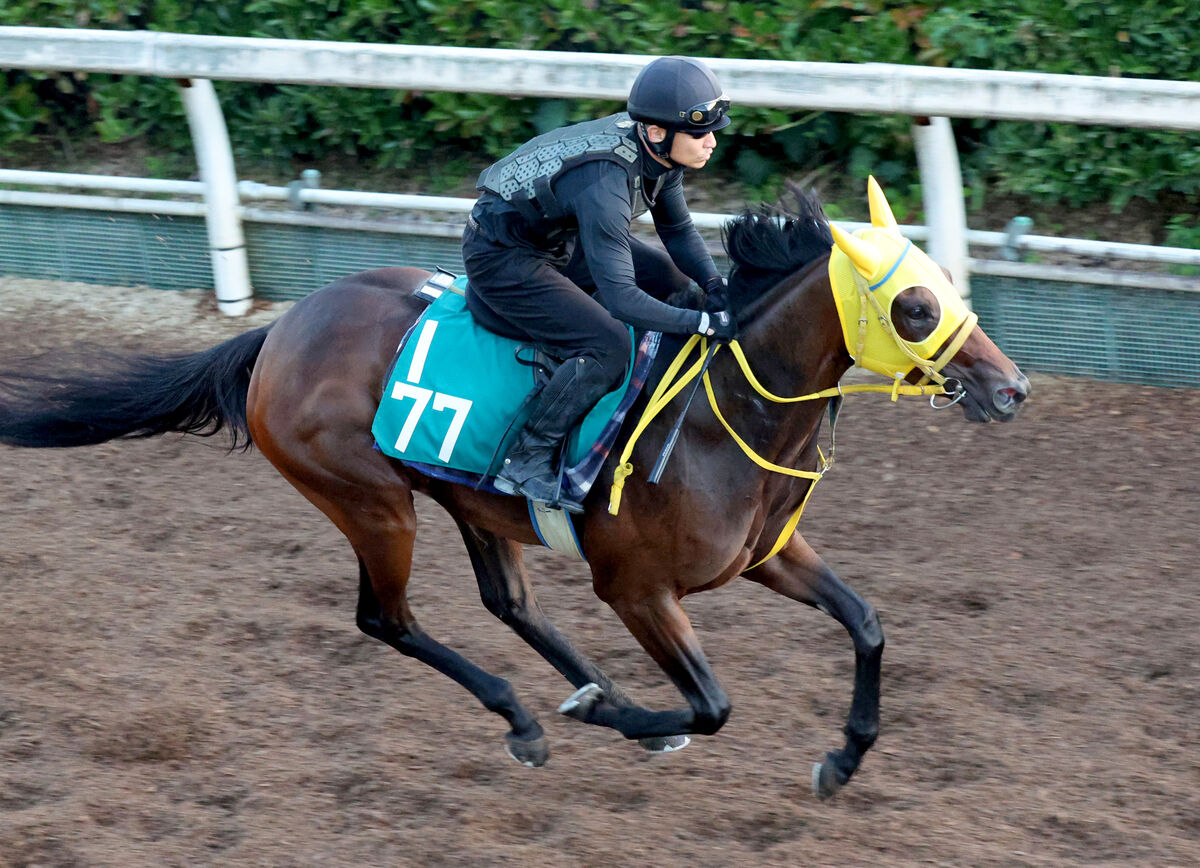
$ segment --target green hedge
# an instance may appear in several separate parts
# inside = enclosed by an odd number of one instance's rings
[[[0,23],[370,42],[820,61],[914,63],[963,67],[1200,80],[1200,20],[1187,0],[1159,2],[1097,2],[1093,0],[968,0],[946,4],[849,0],[724,2],[720,0],[542,0],[458,0],[245,0],[9,0],[0,10]],[[614,110],[618,104],[603,101],[515,100],[500,96],[218,83],[237,155],[253,161],[320,160],[341,153],[370,166],[401,169],[428,163],[434,149],[448,146],[482,158],[500,156],[535,132]],[[1200,204],[1200,135],[1055,124],[957,121],[968,187],[1024,194],[1044,203],[1083,204],[1107,200],[1117,210],[1131,197],[1173,201],[1178,211]],[[913,161],[908,118],[742,108],[717,152],[717,166],[754,189],[818,169],[857,178],[872,172],[893,185],[911,179]],[[0,149],[42,138],[96,137],[109,142],[143,139],[155,148],[187,152],[192,145],[173,83],[147,78],[10,72],[0,75]],[[900,210],[919,198],[900,190]]]

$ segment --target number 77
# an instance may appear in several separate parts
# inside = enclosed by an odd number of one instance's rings
[[[393,384],[391,397],[395,399],[413,398],[414,402],[402,427],[394,447],[398,452],[405,453],[422,414],[432,398],[434,411],[454,410],[454,415],[438,454],[439,461],[448,462],[472,405],[471,400],[439,393],[409,383],[397,382]]]

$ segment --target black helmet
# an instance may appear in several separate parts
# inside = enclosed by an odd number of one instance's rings
[[[633,119],[661,126],[672,131],[703,133],[720,129],[731,123],[726,114],[730,104],[714,74],[704,63],[693,58],[678,56],[670,56],[654,59],[640,71],[631,89],[626,109]]]

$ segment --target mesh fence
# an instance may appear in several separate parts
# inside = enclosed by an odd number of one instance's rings
[[[459,274],[463,269],[459,239],[358,230],[261,223],[247,223],[245,227],[252,280],[256,295],[273,300],[297,299],[336,279],[361,270],[390,266],[410,266],[433,269],[436,265]]]
[[[0,274],[114,285],[144,285],[166,289],[212,287],[212,275],[204,220],[195,218],[7,205],[0,207]]]
[[[976,275],[971,280],[973,306],[989,335],[1017,363],[1030,370],[1087,376],[1092,378],[1155,385],[1200,386],[1200,294],[1178,291],[1137,289]]]
[[[1010,357],[1027,370],[1146,384],[1200,387],[1200,293],[1134,289],[977,275],[972,277],[972,301],[981,324]],[[29,206],[0,206],[0,274],[115,285],[144,285],[169,290],[210,288],[212,281],[205,226],[202,218],[115,213]],[[376,231],[248,222],[245,227],[254,293],[268,300],[298,299],[329,282],[356,271],[383,266],[443,267],[460,274],[463,269],[458,239]]]

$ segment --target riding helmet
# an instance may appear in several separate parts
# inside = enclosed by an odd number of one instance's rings
[[[670,56],[654,59],[640,71],[630,91],[626,110],[633,119],[661,126],[669,130],[693,133],[704,133],[720,129],[731,123],[726,114],[730,104],[713,72],[702,61],[684,56]]]

